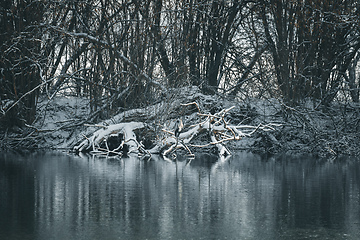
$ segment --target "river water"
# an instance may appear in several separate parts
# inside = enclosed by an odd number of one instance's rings
[[[238,153],[227,159],[219,159],[210,155],[203,155],[191,161],[181,159],[171,162],[158,158],[150,159],[127,158],[120,160],[73,156],[61,153],[16,155],[3,152],[0,156],[0,239],[181,239],[360,239],[360,163],[354,159],[319,160],[307,157],[291,158],[287,157],[264,159],[248,153]]]

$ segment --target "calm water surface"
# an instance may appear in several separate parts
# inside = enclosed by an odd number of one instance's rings
[[[289,158],[265,159],[247,153],[239,153],[224,161],[209,155],[204,155],[189,162],[185,159],[174,162],[169,162],[162,159],[142,160],[135,158],[115,160],[73,156],[58,153],[46,154],[29,154],[25,156],[3,153],[0,156],[0,239],[175,239],[360,239],[360,163],[354,159],[327,161],[304,157],[293,159]]]

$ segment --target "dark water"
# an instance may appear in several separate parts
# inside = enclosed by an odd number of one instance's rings
[[[253,155],[240,153],[224,161],[205,155],[190,162],[183,160],[171,163],[161,159],[155,159],[148,161],[133,158],[118,160],[83,158],[58,154],[31,154],[23,156],[2,153],[0,159],[0,239],[360,239],[360,162],[351,159],[330,161],[312,159],[304,157],[296,159],[269,159],[265,160]]]

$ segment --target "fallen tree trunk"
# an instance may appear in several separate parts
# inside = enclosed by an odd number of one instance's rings
[[[141,122],[129,122],[125,123],[121,123],[107,126],[97,125],[94,126],[102,128],[93,133],[93,134],[90,138],[84,137],[87,138],[78,145],[73,148],[77,152],[88,152],[99,155],[117,155],[122,156],[129,153],[133,152],[137,153],[141,145],[137,140],[136,136],[134,132],[135,129],[144,128],[145,124]]]

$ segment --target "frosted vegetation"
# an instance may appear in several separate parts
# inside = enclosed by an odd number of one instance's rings
[[[280,153],[312,153],[320,156],[359,155],[360,108],[359,104],[360,6],[358,1],[247,1],[243,0],[185,1],[148,0],[144,1],[110,0],[65,1],[31,0],[14,1],[7,0],[0,3],[0,148],[21,150],[58,148],[110,157],[137,154],[146,157],[157,154],[170,159],[180,152],[193,157],[197,151],[211,151],[224,157],[239,149],[269,154]]]

